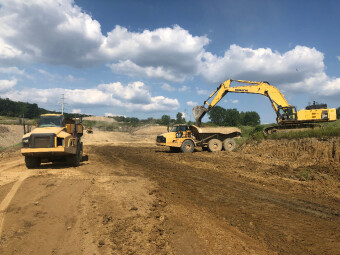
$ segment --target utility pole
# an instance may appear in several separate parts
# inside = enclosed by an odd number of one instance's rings
[[[62,101],[62,116],[64,112],[64,100],[65,98],[63,93],[62,95],[62,99],[61,97]]]

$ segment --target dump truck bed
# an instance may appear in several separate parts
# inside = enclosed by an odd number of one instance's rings
[[[241,131],[239,128],[233,127],[207,127],[201,128],[194,125],[193,125],[189,127],[195,137],[198,141],[206,142],[211,139],[216,138],[223,141],[224,139],[229,138],[237,137],[241,135]]]

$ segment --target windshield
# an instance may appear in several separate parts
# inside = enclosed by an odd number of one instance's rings
[[[187,129],[187,127],[185,126],[173,126],[170,131],[171,132],[186,131]]]
[[[39,127],[61,127],[62,125],[61,117],[59,116],[42,116],[40,119],[39,123]]]

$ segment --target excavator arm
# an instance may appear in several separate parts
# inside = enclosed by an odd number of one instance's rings
[[[235,80],[229,79],[221,84],[209,97],[202,106],[197,106],[193,108],[193,114],[198,125],[200,124],[203,117],[208,112],[229,92],[236,93],[259,94],[268,97],[277,116],[281,115],[280,110],[283,109],[283,111],[293,115],[293,118],[296,118],[296,110],[294,106],[289,105],[283,94],[275,87],[271,85],[267,82],[259,82],[239,80]],[[251,85],[242,86],[230,87],[232,81],[249,84]],[[207,102],[212,98],[211,103]]]

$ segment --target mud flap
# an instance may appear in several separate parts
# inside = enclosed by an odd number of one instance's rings
[[[89,159],[88,155],[83,155],[81,161],[82,162],[90,160]]]

